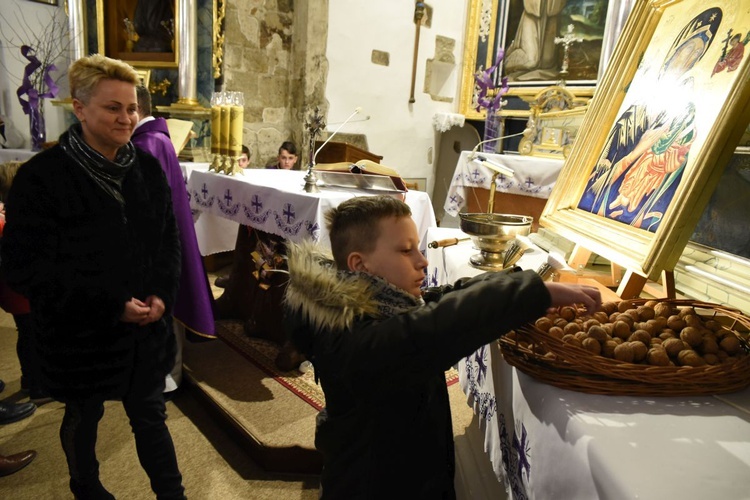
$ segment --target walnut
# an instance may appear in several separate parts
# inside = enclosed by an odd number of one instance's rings
[[[678,315],[673,315],[668,318],[667,323],[668,328],[678,332],[682,330],[686,326],[686,322]]]
[[[618,311],[622,313],[626,311],[634,308],[633,302],[630,300],[622,300],[618,305]]]
[[[660,366],[667,366],[671,363],[668,355],[665,349],[661,347],[653,347],[648,350],[647,357],[647,361],[649,365]]]
[[[707,363],[705,361],[699,354],[692,350],[684,350],[679,352],[677,360],[680,365],[685,366],[689,366],[698,367],[703,366]]]
[[[559,339],[562,339],[564,335],[564,332],[562,328],[556,326],[552,326],[547,333],[552,337]]]
[[[618,311],[618,304],[615,302],[611,301],[607,301],[602,304],[602,311],[606,313],[607,315],[611,315],[613,313]]]
[[[602,346],[602,350],[601,355],[610,358],[614,358],[614,351],[618,344],[615,340],[606,340]]]
[[[673,309],[671,305],[667,303],[663,302],[655,305],[654,308],[655,317],[660,317],[667,318],[672,315]]]
[[[652,337],[649,333],[643,330],[637,330],[631,334],[628,339],[630,341],[639,341],[645,345],[649,345]]]
[[[543,317],[536,320],[535,323],[536,328],[537,328],[542,331],[547,332],[548,332],[553,325],[553,321],[546,317]]]
[[[631,341],[629,343],[633,352],[633,362],[638,363],[646,359],[647,354],[649,349],[647,345],[639,341]]]
[[[736,335],[732,334],[733,335],[727,335],[720,341],[720,345],[721,349],[731,356],[739,353],[741,349],[741,345],[739,340]]]
[[[700,332],[697,328],[690,326],[686,326],[680,333],[680,339],[688,343],[691,347],[695,347],[700,346],[703,340],[703,337]]]
[[[560,308],[559,312],[560,316],[568,321],[572,321],[576,318],[577,314],[576,309],[571,306],[565,306]]]
[[[587,350],[596,355],[599,355],[601,352],[601,346],[600,342],[593,338],[585,338],[582,342],[583,348]]]
[[[684,348],[684,344],[680,339],[674,338],[669,338],[663,341],[662,345],[667,352],[670,357],[676,357]]]
[[[621,361],[632,363],[634,359],[634,354],[632,346],[629,342],[625,342],[615,347],[614,352],[614,358]]]
[[[607,333],[603,327],[598,325],[595,325],[590,327],[587,331],[589,337],[594,339],[601,343],[606,341],[608,337]]]
[[[613,337],[618,337],[625,340],[629,337],[631,333],[630,326],[627,322],[623,321],[616,321],[613,326]]]
[[[637,308],[638,315],[642,321],[646,321],[655,318],[655,312],[653,308],[644,305]]]

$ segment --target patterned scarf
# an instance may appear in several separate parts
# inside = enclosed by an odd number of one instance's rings
[[[355,277],[369,283],[369,287],[377,304],[378,311],[381,318],[386,318],[410,311],[425,304],[424,300],[420,297],[416,297],[409,293],[391,284],[383,278],[368,273],[344,271],[339,271],[350,278]]]
[[[80,124],[75,124],[69,127],[68,131],[62,134],[59,142],[64,151],[75,161],[94,182],[119,203],[122,208],[126,204],[121,193],[122,182],[125,176],[134,164],[136,159],[134,146],[129,142],[117,151],[114,162],[109,160],[88,145],[81,136],[82,129]]]

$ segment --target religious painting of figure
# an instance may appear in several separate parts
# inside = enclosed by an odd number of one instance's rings
[[[95,45],[98,52],[110,57],[123,60],[137,67],[157,68],[176,67],[178,58],[178,29],[175,24],[177,16],[178,6],[177,0],[86,0],[95,5],[95,10],[87,9],[87,23],[94,23],[96,27],[96,38]]]
[[[569,44],[566,80],[591,83],[597,78],[607,15],[609,0],[509,0],[504,40],[506,51],[503,72],[511,84],[532,84],[553,83],[560,79],[565,53],[562,41],[566,34],[575,42]]]
[[[658,280],[662,271],[674,270],[736,147],[750,123],[750,58],[744,53],[744,41],[750,28],[750,3],[745,0],[637,0],[609,62],[617,70],[604,72],[570,152],[540,218],[540,224],[574,242],[581,249],[590,251],[627,269],[629,274],[618,287],[618,292],[630,294],[639,292],[646,279]],[[735,207],[732,191],[745,185],[745,168],[731,172],[737,174],[714,208]],[[746,244],[734,224],[727,227],[737,248],[746,248]],[[711,210],[711,225],[721,218],[721,210]],[[710,238],[722,240],[722,235],[710,234]]]
[[[693,144],[699,134],[705,132],[698,129],[696,122],[696,79],[706,81],[705,67],[698,65],[715,40],[722,21],[722,9],[710,8],[697,15],[678,32],[658,71],[643,64],[633,79],[628,94],[633,94],[634,98],[618,118],[611,129],[603,150],[590,175],[578,208],[645,230],[656,232],[681,182]]]

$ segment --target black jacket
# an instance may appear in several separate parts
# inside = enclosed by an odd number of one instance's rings
[[[461,359],[514,327],[542,316],[550,304],[550,297],[541,279],[534,272],[488,273],[426,293],[427,305],[390,317],[379,317],[367,280],[337,273],[329,257],[307,244],[291,247],[289,258],[290,281],[286,293],[286,326],[296,344],[312,362],[325,394],[326,406],[318,415],[315,444],[325,460],[320,485],[323,499],[379,499],[390,498],[431,499],[454,498],[454,451],[449,401],[444,372]]]
[[[134,363],[144,363],[156,380],[165,376],[173,365],[176,350],[173,332],[167,331],[165,319],[145,327],[119,322],[126,301],[133,297],[143,300],[150,295],[157,295],[166,303],[168,315],[175,297],[180,269],[180,249],[169,188],[158,160],[138,150],[136,162],[123,180],[124,208],[95,183],[58,145],[36,155],[19,169],[8,196],[7,218],[2,247],[2,265],[8,284],[30,300],[44,385],[56,399],[100,397],[107,399],[120,399],[127,390]],[[136,359],[136,343],[148,354]]]

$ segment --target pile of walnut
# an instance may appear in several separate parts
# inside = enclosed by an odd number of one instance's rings
[[[602,310],[590,316],[580,316],[574,307],[564,307],[537,320],[535,326],[549,335],[583,348],[594,354],[626,362],[659,366],[690,366],[695,367],[735,362],[745,353],[736,334],[714,319],[704,319],[691,307],[675,307],[667,302],[649,301],[637,306],[630,301],[604,303]],[[551,358],[553,353],[539,352]]]

